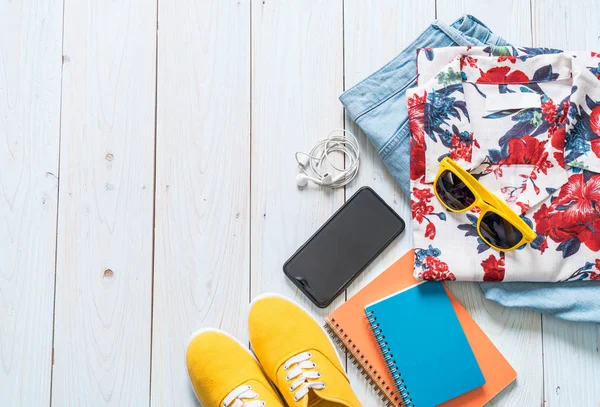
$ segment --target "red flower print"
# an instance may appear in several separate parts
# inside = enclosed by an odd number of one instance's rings
[[[600,139],[595,139],[590,142],[591,146],[591,149],[598,158],[600,158]]]
[[[435,196],[429,188],[420,189],[415,187],[412,190],[411,204],[412,218],[421,225],[425,221],[427,221],[424,237],[434,240],[436,236],[436,228],[432,220],[435,216],[444,221],[446,220],[446,216],[444,212],[434,213],[434,206],[430,205],[432,198]],[[429,217],[428,215],[433,215]]]
[[[433,199],[434,195],[429,189],[423,189],[413,188],[413,194],[416,198],[420,200],[425,200],[428,204],[430,201],[432,197]]]
[[[428,256],[423,260],[424,266],[424,271],[419,273],[418,278],[424,280],[432,280],[439,281],[448,280],[452,281],[456,280],[455,275],[451,272],[449,270],[447,263],[444,262],[433,256]]]
[[[592,272],[589,277],[590,277],[591,280],[600,280],[600,273]]]
[[[544,204],[543,204],[538,211],[532,216],[536,222],[536,233],[546,236],[559,243],[567,241],[573,236],[568,231],[564,231],[561,225],[555,223],[562,217],[562,213],[554,213],[551,208]]]
[[[449,155],[452,160],[457,160],[461,159],[470,162],[472,158],[472,154],[473,144],[478,145],[478,144],[475,140],[474,142],[462,141],[457,135],[453,135],[451,139],[451,143],[453,147],[450,151]],[[470,133],[471,141],[474,134]]]
[[[486,260],[482,261],[481,265],[484,271],[484,281],[503,281],[505,274],[505,258],[503,253],[501,252],[498,260],[493,254],[489,256]]]
[[[563,125],[566,123],[567,115],[568,117],[569,104],[570,103],[567,102],[563,103],[563,109],[561,114],[558,120],[558,123]]]
[[[407,100],[408,107],[409,127],[411,132],[410,145],[410,174],[411,180],[416,180],[425,175],[425,133],[424,114],[425,102],[428,94],[425,91],[422,96],[415,95]]]
[[[600,136],[600,106],[596,106],[590,113],[590,126],[593,132]],[[591,148],[595,155],[600,159],[600,139],[596,139],[591,141]]]
[[[503,177],[503,171],[500,165],[494,165],[492,170],[491,168],[490,171],[490,172],[494,172],[493,173],[496,177],[496,179],[498,179]]]
[[[421,106],[426,103],[427,99],[427,92],[425,91],[423,95],[419,96],[418,94],[414,94],[412,97],[407,100],[407,104],[409,108],[412,107]]]
[[[548,160],[549,153],[545,150],[546,141],[539,142],[535,137],[533,137],[526,135],[521,138],[512,138],[508,143],[508,149],[509,153],[508,157],[498,163],[502,165],[510,165],[514,164],[523,165],[535,165],[534,171],[540,173],[547,174],[547,169],[554,166],[551,161]],[[531,177],[535,179],[536,177],[534,173]]]
[[[549,123],[554,123],[556,120],[556,106],[551,99],[541,105],[544,120]]]
[[[565,128],[561,127],[555,131],[551,135],[551,143],[552,147],[559,151],[554,152],[553,155],[555,159],[562,168],[565,168],[564,158],[565,136]]]
[[[526,83],[530,81],[526,74],[519,70],[516,70],[512,72],[509,66],[500,66],[491,68],[487,72],[480,71],[481,76],[477,81],[477,83],[490,84],[499,84],[522,83]]]
[[[432,205],[428,205],[433,197],[434,196],[429,189],[425,189],[413,188],[413,196],[417,199],[411,201],[412,218],[416,220],[420,225],[423,221],[425,216],[433,213],[434,208]],[[435,230],[434,233],[435,236]]]
[[[600,207],[600,175],[594,175],[586,182],[582,174],[574,174],[569,177],[568,182],[562,187],[558,196],[552,203],[553,208],[561,207],[566,217],[565,220],[569,223],[584,223],[590,220],[590,216],[595,215]]]
[[[462,71],[464,67],[468,65],[469,67],[473,68],[477,68],[477,59],[467,55],[468,56],[461,56],[460,59],[460,68]]]
[[[592,131],[598,135],[600,135],[600,106],[597,106],[591,111],[590,116],[590,124]]]
[[[410,176],[411,180],[417,180],[425,175],[425,154],[424,137],[421,143],[415,136],[414,138],[415,133],[413,132],[413,136],[410,141]],[[410,124],[411,132],[413,129],[413,125],[417,126],[415,121],[411,120]]]
[[[521,209],[521,214],[524,214],[529,210],[530,206],[529,204],[524,203],[520,202],[516,202],[516,205],[520,207]]]
[[[600,270],[600,259],[596,259],[595,264],[596,269]]]
[[[539,245],[539,247],[540,253],[543,254],[548,247],[548,243],[546,239]]]
[[[600,251],[600,207],[600,175],[594,175],[585,181],[583,173],[570,175],[567,183],[562,186],[556,198],[553,199],[550,206],[543,204],[533,217],[536,222],[536,232],[548,237],[557,243],[578,242],[585,244],[591,251]]]
[[[515,62],[516,64],[516,57],[514,56],[499,56],[497,62],[509,61],[514,64]]]
[[[435,239],[436,233],[436,228],[433,222],[429,222],[426,227],[425,237],[431,239],[431,240]]]
[[[592,52],[591,53],[591,57],[596,57],[600,58],[600,53]]]

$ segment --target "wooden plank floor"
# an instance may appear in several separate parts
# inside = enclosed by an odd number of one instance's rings
[[[0,304],[0,398],[2,406],[195,406],[183,360],[186,338],[199,327],[219,327],[247,342],[245,317],[250,298],[270,290],[292,297],[322,318],[385,269],[413,244],[408,231],[381,255],[357,281],[326,311],[312,306],[281,273],[282,263],[361,185],[370,185],[406,219],[410,219],[409,204],[362,133],[345,116],[338,95],[388,61],[437,18],[449,23],[466,12],[475,15],[499,34],[519,45],[600,51],[600,7],[595,0],[420,0],[118,0],[0,0]],[[484,299],[476,283],[454,283],[451,288],[519,373],[519,380],[491,402],[491,406],[600,407],[600,325],[569,323],[529,311],[503,308]],[[359,136],[363,160],[358,179],[344,190],[296,189],[294,151],[305,150],[332,129],[346,126]],[[366,407],[381,405],[350,363],[347,370],[358,394]]]

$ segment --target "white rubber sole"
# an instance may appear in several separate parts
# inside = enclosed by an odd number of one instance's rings
[[[188,356],[187,355],[187,351],[191,342],[198,336],[205,333],[212,332],[222,334],[227,337],[231,339],[242,347],[254,360],[258,362],[256,356],[248,349],[247,345],[245,345],[236,338],[230,334],[224,331],[218,329],[212,328],[204,328],[196,331],[190,336],[187,342],[186,347],[186,351],[184,357]],[[195,390],[188,370],[188,377],[189,385],[196,399],[200,406],[203,406]],[[185,360],[186,366],[187,371],[187,360]]]
[[[337,348],[329,334],[325,329],[322,324],[305,308],[301,305],[289,298],[279,294],[273,293],[264,293],[254,298],[249,305],[247,316],[247,321],[251,309],[253,305],[257,302],[262,299],[269,298],[277,298],[285,300],[290,302],[294,304],[298,307],[310,317],[321,329],[329,341],[334,351],[337,356],[341,366],[344,367],[344,363],[340,356]]]

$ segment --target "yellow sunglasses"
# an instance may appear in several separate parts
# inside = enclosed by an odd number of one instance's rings
[[[449,211],[462,213],[476,207],[481,209],[477,224],[477,232],[486,244],[499,251],[508,251],[516,249],[526,243],[531,243],[537,235],[506,203],[494,195],[470,174],[450,158],[446,157],[440,162],[440,167],[434,182],[434,190],[437,198]]]

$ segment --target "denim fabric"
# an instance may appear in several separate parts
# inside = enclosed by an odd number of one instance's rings
[[[407,89],[416,86],[416,49],[426,47],[435,48],[458,45],[509,45],[505,41],[490,31],[482,22],[467,14],[450,26],[440,21],[436,21],[398,56],[382,68],[341,95],[340,99],[351,119],[357,123],[377,149],[379,154],[393,176],[404,192],[409,195],[410,182],[409,177],[410,159],[408,117],[406,108],[405,93]]]
[[[465,15],[449,26],[437,20],[410,45],[389,63],[341,95],[340,99],[351,119],[355,121],[374,145],[388,169],[406,195],[410,197],[410,156],[408,119],[405,97],[406,90],[415,86],[417,78],[416,49],[425,47],[434,48],[451,46],[510,45],[473,16]],[[599,284],[588,282],[582,284],[570,283],[482,283],[481,288],[487,298],[508,307],[523,307],[550,314],[562,319],[585,322],[600,322]]]
[[[504,306],[530,309],[557,317],[561,319],[578,322],[589,322],[600,323],[600,284],[588,281],[582,282],[577,282],[563,283],[539,283],[519,282],[497,283],[480,283],[481,287],[485,297]]]

